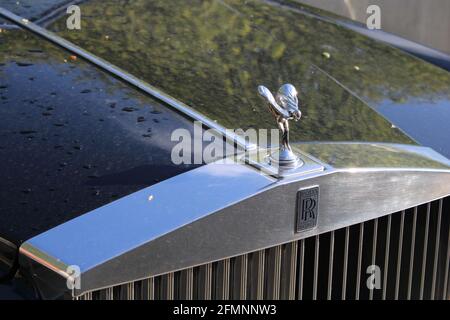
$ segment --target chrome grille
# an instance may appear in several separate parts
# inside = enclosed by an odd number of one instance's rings
[[[446,198],[383,217],[312,237],[204,265],[87,293],[77,298],[89,300],[134,299],[289,299],[449,299],[450,215],[450,198]],[[369,265],[377,265],[380,269],[381,288],[372,290],[367,287],[366,282],[370,275],[366,272]]]

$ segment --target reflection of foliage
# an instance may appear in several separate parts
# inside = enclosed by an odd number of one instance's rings
[[[282,15],[276,15],[270,16],[274,23],[278,23],[277,31],[281,34],[293,33],[301,34],[301,43],[295,48],[311,59],[309,60],[324,69],[360,95],[373,103],[385,98],[391,99],[395,102],[406,102],[409,97],[432,99],[441,96],[445,98],[450,98],[450,74],[430,64],[426,63],[399,50],[372,40],[357,33],[331,23],[326,23],[308,16],[285,10]],[[333,57],[329,60],[323,59],[319,54],[308,54],[308,52],[321,52],[329,51]],[[304,6],[294,2],[280,0],[295,9],[304,8]],[[323,13],[323,11],[307,7],[309,11]],[[297,22],[288,24],[282,23],[283,19]],[[360,71],[356,73],[354,66],[360,67]],[[306,43],[306,48],[300,48]]]
[[[344,80],[358,76],[352,70],[353,63],[361,65],[360,78],[368,67],[363,63],[368,55],[382,70],[384,64],[377,60],[384,59],[396,68],[396,63],[406,64],[394,57],[390,63],[391,49],[378,48],[376,54],[369,53],[372,43],[360,36],[354,35],[330,24],[275,8],[261,2],[243,1],[156,1],[136,0],[132,2],[111,0],[101,1],[94,0],[83,5],[83,23],[81,31],[66,31],[64,19],[57,21],[51,28],[70,40],[117,65],[192,106],[227,127],[250,127],[267,128],[274,127],[274,122],[256,93],[256,86],[263,83],[273,90],[286,81],[300,87],[304,118],[299,125],[292,124],[292,140],[362,140],[411,143],[409,139],[364,104],[330,79],[311,66],[311,61],[335,75],[347,75]],[[381,79],[357,78],[353,81],[376,97],[384,93],[386,76],[383,70]],[[328,65],[323,65],[321,53],[325,44],[333,56]],[[405,59],[419,69],[422,65],[402,55],[400,59]],[[340,49],[340,42],[345,42],[346,50]],[[341,59],[341,63],[333,64],[334,59]],[[357,57],[354,62],[346,57]],[[381,58],[379,50],[385,50]]]
[[[342,144],[338,143],[327,143],[309,144],[296,144],[301,150],[310,154],[324,162],[329,164],[337,168],[368,168],[372,167],[397,168],[423,168],[450,169],[448,166],[413,152],[402,150],[394,146],[372,144],[346,143]]]

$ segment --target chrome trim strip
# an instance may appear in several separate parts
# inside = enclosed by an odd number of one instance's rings
[[[214,121],[190,107],[153,86],[141,80],[127,72],[101,58],[62,38],[54,33],[43,28],[1,7],[0,8],[0,17],[10,21],[21,27],[70,52],[105,71],[119,79],[160,101],[195,121],[199,121],[205,126],[218,132],[229,141],[233,141],[245,150],[251,150],[256,148],[256,146],[247,142],[244,138],[231,132]]]
[[[23,256],[28,258],[44,266],[50,270],[61,276],[65,279],[69,279],[70,275],[66,271],[69,265],[63,263],[58,259],[51,256],[42,251],[39,250],[25,242],[19,249],[19,253]]]
[[[46,253],[45,259],[62,263],[62,267],[54,271],[61,271],[65,265],[79,265],[82,273],[82,289],[75,291],[75,295],[90,291],[188,268],[307,238],[374,219],[450,195],[450,169],[438,169],[401,167],[397,169],[389,168],[331,168],[302,175],[289,176],[282,179],[275,179],[246,165],[219,161],[182,174],[125,197],[61,225],[27,241],[22,248]],[[297,190],[313,185],[320,185],[320,212],[316,228],[298,233],[294,232]],[[23,266],[34,266],[43,264],[22,253],[19,263]],[[430,149],[424,148],[425,160],[430,158]],[[40,270],[36,273],[43,279],[49,275]],[[303,281],[299,281],[299,297],[302,296]],[[370,189],[360,187],[371,180]],[[387,152],[401,151],[392,147]],[[359,279],[362,271],[360,262],[358,274]],[[86,247],[100,249],[86,251]],[[149,195],[153,195],[153,200],[149,202]],[[319,266],[316,256],[315,267]],[[398,185],[404,186],[399,191]]]

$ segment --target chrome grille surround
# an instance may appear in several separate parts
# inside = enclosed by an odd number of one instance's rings
[[[285,177],[271,176],[245,163],[223,164],[209,164],[155,185],[63,224],[24,243],[20,249],[21,272],[35,275],[34,281],[44,298],[56,298],[64,294],[81,298],[148,299],[327,299],[376,299],[415,298],[418,282],[423,282],[422,297],[426,299],[437,298],[443,294],[441,286],[448,281],[448,275],[441,276],[444,263],[440,251],[447,250],[448,226],[447,215],[434,217],[434,212],[445,205],[443,199],[450,195],[450,161],[428,148],[399,145],[373,144],[343,144],[338,150],[352,150],[352,154],[345,154],[332,166],[320,163],[313,157],[306,160],[324,166],[322,171],[299,172]],[[315,228],[296,232],[297,191],[319,185],[320,210]],[[383,290],[366,291],[366,269],[374,260],[382,271],[380,276],[388,285]],[[81,287],[68,293],[66,266],[79,265],[81,272]],[[420,250],[422,225],[426,226],[426,262],[415,262]],[[431,203],[429,221],[422,221],[423,204]],[[315,157],[323,149],[327,151],[330,145],[314,145]],[[418,265],[425,270],[418,281],[415,277]],[[372,150],[377,151],[377,157],[365,159]],[[384,167],[387,158],[393,166]],[[353,166],[342,167],[349,160]],[[412,241],[412,233],[419,235]],[[383,244],[388,239],[389,247]]]
[[[399,212],[334,231],[211,263],[134,282],[86,293],[76,298],[81,300],[112,299],[142,300],[175,299],[189,300],[194,299],[290,299],[402,299],[448,299],[450,294],[448,285],[449,267],[450,196]],[[382,283],[380,289],[369,290],[366,285],[366,279],[370,276],[365,272],[369,265],[378,265],[381,270]]]

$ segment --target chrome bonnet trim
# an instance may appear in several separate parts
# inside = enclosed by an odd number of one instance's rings
[[[71,292],[76,296],[90,291],[179,270],[306,238],[380,217],[450,195],[450,161],[428,148],[382,144],[387,155],[421,155],[425,163],[432,163],[434,167],[414,166],[418,160],[410,161],[408,157],[398,157],[402,162],[395,167],[372,166],[368,167],[336,167],[327,166],[324,170],[289,176],[277,179],[244,163],[213,163],[177,176],[118,200],[61,225],[31,239],[21,246],[19,262],[23,271],[30,273],[44,298],[53,298],[62,295],[67,278],[64,274],[66,266],[77,265],[80,269],[81,288]],[[296,233],[297,194],[299,190],[320,186],[317,227]]]
[[[101,58],[62,38],[54,33],[43,28],[34,23],[12,13],[4,8],[0,7],[0,17],[12,22],[17,25],[70,52],[74,54],[117,78],[164,103],[175,110],[196,121],[200,121],[204,126],[210,129],[214,129],[229,141],[233,141],[244,150],[251,150],[257,147],[250,143],[240,136],[225,128],[216,122],[183,103],[160,90],[125,71]]]

